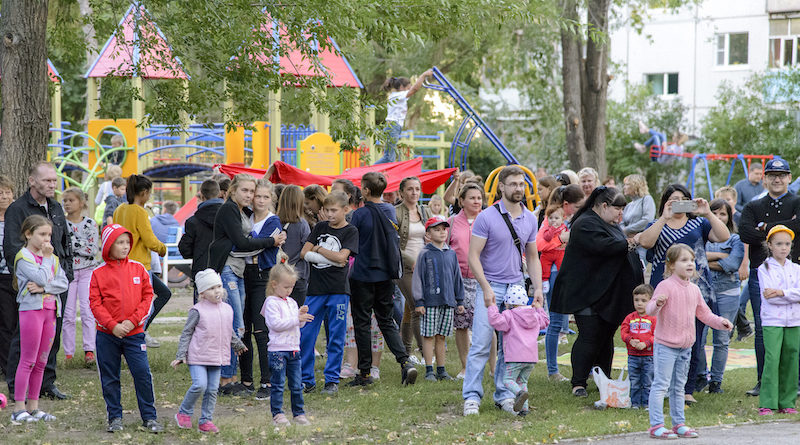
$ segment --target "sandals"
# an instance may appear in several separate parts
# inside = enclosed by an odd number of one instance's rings
[[[666,428],[662,424],[650,428],[648,431],[651,438],[657,439],[668,440],[676,439],[679,437],[673,431]]]
[[[693,429],[684,424],[680,424],[675,426],[674,426],[672,431],[680,438],[698,438],[699,436],[696,430]]]
[[[56,416],[50,414],[43,411],[37,409],[29,414],[37,421],[41,421],[48,422],[57,420]]]
[[[13,425],[22,425],[26,423],[32,423],[38,420],[30,414],[24,410],[20,410],[22,411],[13,412],[10,418]]]

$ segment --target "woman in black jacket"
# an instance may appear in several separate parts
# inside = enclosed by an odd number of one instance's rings
[[[218,209],[214,222],[214,239],[209,247],[208,267],[220,273],[223,284],[227,292],[227,302],[232,306],[234,314],[233,327],[236,334],[241,337],[244,332],[243,310],[245,297],[244,273],[246,257],[255,255],[265,248],[273,247],[276,241],[272,238],[250,238],[253,225],[249,217],[253,213],[250,208],[256,188],[256,181],[253,176],[246,174],[238,174],[233,179],[229,188],[227,201]],[[237,356],[232,352],[230,365],[221,367],[220,394],[230,394],[243,390],[243,385],[234,383],[237,367]]]
[[[626,316],[634,310],[632,296],[633,289],[644,281],[634,241],[626,239],[618,224],[627,201],[617,189],[603,186],[594,189],[584,205],[574,217],[562,265],[554,284],[551,311],[564,314],[574,314],[579,336],[574,343],[571,355],[573,375],[571,381],[573,395],[580,397],[587,397],[586,386],[588,377],[593,366],[599,366],[606,374],[610,375],[613,353],[614,334]]]

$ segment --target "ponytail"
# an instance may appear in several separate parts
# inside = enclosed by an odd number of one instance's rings
[[[133,204],[135,196],[142,192],[146,191],[151,190],[153,185],[150,179],[143,175],[132,174],[128,177],[127,181],[126,190],[126,194],[127,200],[129,204]]]

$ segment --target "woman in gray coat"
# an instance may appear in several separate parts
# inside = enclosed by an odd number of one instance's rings
[[[623,217],[620,227],[627,238],[630,238],[646,229],[649,223],[654,220],[656,210],[654,200],[650,195],[645,177],[639,174],[633,174],[625,177],[623,181],[623,193],[630,201],[625,208],[623,212]],[[646,264],[646,249],[638,246],[637,251],[642,262],[644,268]]]

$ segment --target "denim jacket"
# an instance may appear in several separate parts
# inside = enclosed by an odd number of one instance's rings
[[[738,234],[732,234],[727,241],[720,243],[706,242],[706,252],[718,252],[727,253],[729,257],[717,260],[723,271],[710,270],[713,289],[717,295],[732,293],[739,294],[740,278],[739,280],[738,269],[744,256],[744,245],[741,241]]]

